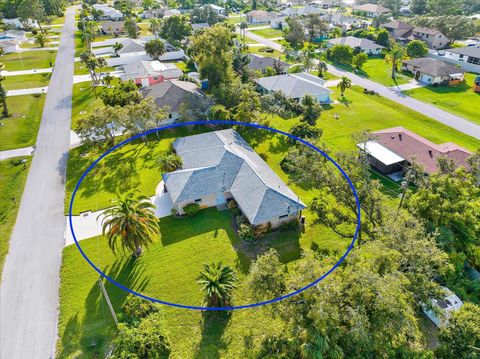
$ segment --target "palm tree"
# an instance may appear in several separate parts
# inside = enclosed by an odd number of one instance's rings
[[[337,88],[339,88],[341,92],[341,96],[344,97],[344,93],[346,89],[351,87],[352,84],[350,79],[347,77],[343,76],[341,79],[341,81],[337,84]]]
[[[386,62],[392,65],[392,69],[391,78],[395,80],[395,74],[397,70],[398,66],[406,57],[407,56],[405,47],[396,44],[394,45],[393,45],[390,51],[385,58]]]
[[[236,287],[237,276],[233,268],[229,266],[223,266],[221,262],[218,263],[204,264],[204,268],[200,273],[197,282],[201,285],[205,295],[205,305],[212,307],[221,307],[230,305],[232,292]]]
[[[4,76],[0,75],[0,101],[2,104],[3,109],[2,113],[3,117],[8,117],[9,113],[6,98],[7,100],[6,92],[3,86],[3,82],[6,78]],[[3,63],[0,63],[0,72],[4,70],[5,66]],[[0,49],[0,53],[3,53],[3,49]]]
[[[115,42],[114,46],[113,44],[113,49],[114,51],[116,56],[118,56],[118,51],[119,51],[123,48],[123,44],[118,42]]]
[[[317,68],[318,70],[318,75],[319,77],[323,77],[324,72],[327,71],[328,68],[326,63],[323,61],[319,61]]]
[[[150,25],[150,30],[155,37],[158,37],[158,35],[161,30],[162,24],[160,20],[155,18],[151,20]]]
[[[102,80],[103,84],[108,87],[110,87],[111,83],[112,82],[114,78],[110,73],[106,73],[103,77]]]
[[[140,256],[142,252],[142,247],[146,247],[156,239],[160,230],[158,220],[155,216],[154,211],[155,206],[149,201],[149,198],[143,195],[135,195],[131,192],[123,196],[119,194],[115,205],[104,212],[102,222],[102,231],[108,240],[108,244],[114,253],[120,244],[123,250],[127,249],[133,252],[134,257]]]
[[[48,37],[43,33],[40,33],[35,36],[35,43],[39,45],[39,46],[43,48],[49,41]]]
[[[305,71],[307,72],[311,71],[310,70],[314,65],[313,58],[313,54],[309,52],[305,52],[302,57],[304,68]]]
[[[95,34],[93,30],[88,24],[82,32],[80,32],[80,38],[82,43],[89,52],[91,49],[91,44],[95,39]]]
[[[161,168],[166,172],[170,172],[174,171],[178,169],[182,166],[182,159],[177,155],[173,153],[169,154],[165,153],[159,157],[158,162]]]
[[[246,31],[247,27],[248,29],[248,24],[244,21],[242,21],[239,26],[239,27],[241,31],[243,43],[245,43]]]

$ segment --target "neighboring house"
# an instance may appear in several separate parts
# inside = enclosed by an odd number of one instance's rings
[[[194,23],[196,24],[191,24],[192,29],[193,33],[194,33],[202,29],[208,28],[211,26],[207,23]]]
[[[306,207],[298,197],[248,144],[237,132],[231,129],[227,129],[180,138],[173,142],[173,146],[178,156],[182,157],[182,169],[162,175],[166,193],[170,194],[173,203],[179,214],[184,214],[184,208],[187,204],[196,203],[202,208],[217,206],[224,206],[229,198],[234,200],[251,225],[256,226],[268,226],[274,229],[284,223],[299,219],[302,211]]]
[[[159,61],[149,61],[141,60],[136,62],[124,65],[123,69],[125,73],[123,77],[124,80],[133,80],[137,85],[141,85],[143,87],[154,85],[167,80],[177,79],[184,73],[173,63],[162,63]]]
[[[39,27],[36,21],[31,19],[27,19],[23,20],[19,18],[7,19],[5,18],[1,21],[8,27],[6,28],[11,28],[19,30],[27,28],[37,28]]]
[[[160,18],[163,17],[166,10],[163,8],[159,8],[161,9],[150,9],[143,12],[143,17],[146,19]]]
[[[346,36],[348,37],[343,37],[331,39],[327,41],[327,47],[332,47],[338,44],[343,45],[347,45],[353,49],[357,48],[369,55],[379,55],[384,47],[368,39],[364,38],[359,38],[351,36]]]
[[[443,327],[448,324],[448,321],[453,311],[459,310],[463,304],[459,297],[449,289],[446,287],[442,287],[444,294],[441,299],[430,299],[431,308],[426,307],[428,306],[423,305],[423,311],[428,318],[438,327]]]
[[[266,24],[271,23],[269,22],[279,16],[277,15],[279,14],[262,10],[252,10],[246,14],[247,16],[247,22],[251,24]]]
[[[118,21],[123,19],[123,15],[120,11],[109,6],[104,4],[94,4],[93,6],[96,10],[100,10],[103,14],[100,16],[100,20],[105,20]]]
[[[338,5],[342,2],[341,1],[335,0],[315,0],[311,2],[312,5],[321,6],[323,10],[324,9],[327,9],[332,8],[335,6],[340,6]]]
[[[12,53],[16,53],[20,52],[20,41],[15,39],[13,40],[0,40],[0,48],[2,48],[4,54]]]
[[[468,168],[468,159],[473,153],[453,143],[436,144],[402,127],[395,127],[374,132],[375,140],[364,143],[357,144],[357,147],[367,152],[369,156],[371,166],[376,170],[385,175],[400,171],[414,159],[415,163],[423,167],[427,175],[438,171],[437,162],[440,157],[446,158],[452,161],[456,168],[462,166]]]
[[[208,6],[218,15],[226,16],[227,14],[227,13],[226,9],[220,6],[213,4],[209,4],[206,6]]]
[[[315,76],[305,73],[296,73],[294,74],[290,74],[266,77],[260,78],[256,80],[258,90],[262,93],[280,92],[289,98],[300,101],[307,93],[317,99],[320,103],[325,104],[331,103],[330,95],[332,91],[322,85],[326,82],[325,81]]]
[[[289,17],[306,16],[310,14],[320,14],[324,13],[324,12],[321,7],[313,5],[306,5],[308,6],[300,7],[288,7],[279,12],[281,14]]]
[[[193,103],[196,101],[205,101],[207,100],[205,95],[198,87],[195,83],[187,81],[169,80],[142,89],[141,92],[144,98],[153,98],[158,107],[168,107],[168,122],[173,122],[180,118],[180,114],[182,105]]]
[[[397,20],[386,23],[383,26],[389,33],[394,39],[405,38],[406,38],[411,35],[411,33],[414,28],[415,27],[411,25],[401,21],[395,21]]]
[[[360,12],[365,13],[367,17],[376,17],[380,15],[387,14],[391,11],[390,10],[380,5],[376,4],[367,3],[367,4],[360,5],[358,6],[354,6],[353,9],[356,12]]]
[[[288,28],[287,18],[289,17],[285,16],[279,16],[277,17],[276,17],[271,20],[270,21],[270,26],[275,29],[284,29]]]
[[[455,61],[460,63],[463,62],[476,66],[478,74],[480,71],[480,45],[470,46],[457,48],[453,48],[445,50],[445,58],[451,60]]]
[[[333,14],[328,14],[321,16],[322,19],[328,23],[334,26],[341,27],[345,29],[349,29],[353,27],[358,27],[362,26],[365,22],[365,21],[355,17],[349,16],[344,15],[340,13],[337,13]]]
[[[181,12],[177,9],[166,9],[164,13],[164,17],[167,18],[173,16],[180,16],[181,14]]]
[[[120,35],[125,33],[124,21],[103,21],[105,22],[101,22],[100,27],[102,34],[107,35],[113,35],[117,37]]]
[[[464,80],[465,72],[456,65],[443,61],[430,58],[418,58],[404,61],[402,65],[402,70],[411,72],[417,81],[431,85],[437,84],[436,85],[448,86],[455,85]]]
[[[442,33],[439,30],[427,28],[416,27],[412,31],[411,35],[407,37],[408,40],[412,40],[414,39],[421,40],[425,42],[429,48],[434,49],[441,49],[449,45],[450,40]]]
[[[25,35],[25,31],[21,30],[9,30],[1,32],[0,33],[0,40],[18,40],[20,43],[28,40],[27,36]]]
[[[117,53],[119,57],[145,56],[146,56],[145,45],[146,41],[138,39],[127,39],[122,42],[123,46]],[[166,41],[162,40],[165,46],[165,53],[160,57],[160,61],[169,61],[180,60],[184,58],[185,54],[182,49],[178,49]]]
[[[291,65],[281,60],[270,57],[264,57],[258,54],[248,53],[249,62],[248,66],[251,70],[258,71],[265,73],[267,68],[272,68],[274,69],[280,66],[281,70],[281,74],[286,74]]]

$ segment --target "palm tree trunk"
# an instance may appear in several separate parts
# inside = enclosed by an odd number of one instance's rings
[[[2,103],[3,109],[3,117],[8,117],[9,115],[6,96],[6,92],[2,84],[0,82],[0,99]]]
[[[391,78],[394,79],[395,79],[395,75],[396,63],[394,62],[392,62],[392,71]]]
[[[135,247],[135,249],[134,256],[138,258],[142,253],[142,250],[141,245],[140,247],[137,243]]]

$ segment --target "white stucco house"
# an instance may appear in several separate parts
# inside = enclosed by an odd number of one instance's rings
[[[435,84],[445,86],[455,85],[464,80],[465,72],[457,66],[448,62],[429,58],[418,58],[404,61],[402,65],[402,70],[411,72],[417,81],[431,85]]]
[[[476,68],[476,72],[480,74],[480,45],[476,45],[474,46],[470,46],[457,48],[445,49],[445,58],[456,62],[459,64],[466,63],[470,64],[470,67]]]
[[[359,38],[351,36],[329,39],[327,43],[327,47],[330,48],[336,45],[344,45],[348,46],[353,49],[358,48],[363,52],[369,55],[377,55],[381,54],[381,53],[384,48],[384,46],[378,44],[368,39],[364,38]]]

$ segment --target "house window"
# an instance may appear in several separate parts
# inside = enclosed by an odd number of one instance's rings
[[[168,118],[171,119],[172,118],[172,114],[170,113],[169,112]]]
[[[201,203],[202,201],[201,197],[200,199],[195,199],[195,203]]]
[[[279,216],[279,219],[287,218],[289,215],[287,214],[285,215]]]
[[[152,79],[157,80],[159,79],[158,76],[153,76],[155,77]]]
[[[463,59],[464,55],[462,54],[460,54],[459,57],[461,59]]]

